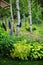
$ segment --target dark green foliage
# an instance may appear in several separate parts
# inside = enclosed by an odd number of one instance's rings
[[[38,1],[34,0],[32,0],[32,5],[31,3],[32,7],[32,19],[34,24],[38,24],[42,23],[42,17],[40,4],[38,4]]]
[[[41,5],[37,3],[39,2],[35,0],[31,0],[31,2],[32,8],[31,6],[32,10],[32,17],[33,23],[38,24],[40,24],[42,21],[42,15],[41,14],[42,10],[40,6]],[[23,18],[23,13],[27,18],[29,15],[29,14],[28,10],[29,12],[28,7],[28,0],[20,0],[20,10],[21,18]],[[7,16],[8,18],[10,15],[10,8],[8,9],[4,9],[0,7],[0,13],[2,16],[3,17]],[[14,18],[17,18],[17,13],[16,4],[16,0],[12,0],[13,13]],[[11,1],[8,0],[4,0],[9,3]],[[4,13],[3,14],[3,12],[4,12]]]
[[[10,43],[11,44],[24,39],[22,36],[17,36],[17,37],[13,35],[14,36],[10,36],[5,30],[4,32],[4,29],[0,27],[0,43],[3,44],[9,44]]]
[[[0,28],[0,50],[3,55],[8,55],[10,51],[13,41],[14,40],[11,40],[9,35],[3,30],[5,29]]]
[[[2,27],[1,20],[0,22],[0,27]]]
[[[18,37],[14,36],[9,36],[11,35],[7,34],[6,30],[5,32],[4,29],[0,27],[0,50],[1,52],[0,53],[3,55],[9,55],[10,53],[10,51],[12,48],[13,43],[15,43],[22,40],[23,38],[19,36]]]
[[[28,31],[30,31],[30,26],[28,25],[24,28]],[[37,28],[36,26],[32,26],[32,30],[34,31],[38,29]]]
[[[19,61],[21,60],[17,61],[13,60],[9,58],[2,58],[1,56],[0,61],[0,65],[43,65],[43,60],[33,61]]]
[[[28,25],[24,28],[28,31],[30,31],[30,27]]]

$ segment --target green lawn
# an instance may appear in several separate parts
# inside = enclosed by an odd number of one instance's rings
[[[16,61],[9,58],[0,58],[0,65],[43,65],[43,60],[35,61]]]

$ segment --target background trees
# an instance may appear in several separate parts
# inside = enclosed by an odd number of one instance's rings
[[[40,20],[40,23],[42,19],[41,18],[42,14],[41,16],[41,10],[42,10],[39,3],[38,4],[38,0],[37,1],[35,0],[31,0],[32,10],[32,17],[33,23],[37,23],[38,21],[38,24]],[[19,2],[20,6],[20,13],[22,19],[23,17],[23,13],[27,18],[28,14],[28,0],[20,0],[20,4]],[[0,12],[2,16],[3,14],[3,17],[6,16],[8,16],[6,17],[10,16],[10,9],[2,9],[1,7]],[[16,0],[13,0],[12,2],[13,12],[14,18],[17,18],[17,14],[16,5]],[[9,0],[4,0],[7,1],[9,4]],[[5,13],[3,13],[3,12],[4,12]]]
[[[32,17],[33,23],[37,24],[40,23],[41,23],[42,19],[41,8],[39,2],[38,4],[38,0],[36,1],[37,0],[32,0],[32,5],[31,3],[32,7]]]

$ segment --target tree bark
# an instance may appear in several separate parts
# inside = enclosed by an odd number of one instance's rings
[[[14,24],[13,17],[12,5],[12,0],[10,0],[10,6],[11,18],[12,20],[11,25],[12,23],[11,27],[11,31],[13,35],[13,28]]]
[[[18,23],[17,26],[18,24],[16,31],[16,35],[18,35],[19,31],[19,26],[21,21],[20,18],[20,11],[19,4],[19,0],[16,0],[16,4],[17,12]]]
[[[32,17],[31,6],[31,2],[32,1],[28,0],[28,6],[29,12],[30,24],[30,33],[32,33]]]

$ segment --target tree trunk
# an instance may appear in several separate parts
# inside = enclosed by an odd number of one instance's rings
[[[16,0],[16,4],[17,12],[18,23],[17,26],[18,24],[16,31],[16,35],[18,35],[19,31],[19,26],[21,21],[20,18],[20,11],[19,4],[19,0]]]
[[[10,6],[11,18],[12,20],[11,25],[12,23],[11,27],[11,31],[13,35],[13,28],[14,24],[13,17],[12,5],[12,0],[10,0]]]
[[[30,33],[32,33],[32,18],[31,7],[31,2],[32,1],[28,0],[28,6],[29,12],[30,24]]]

